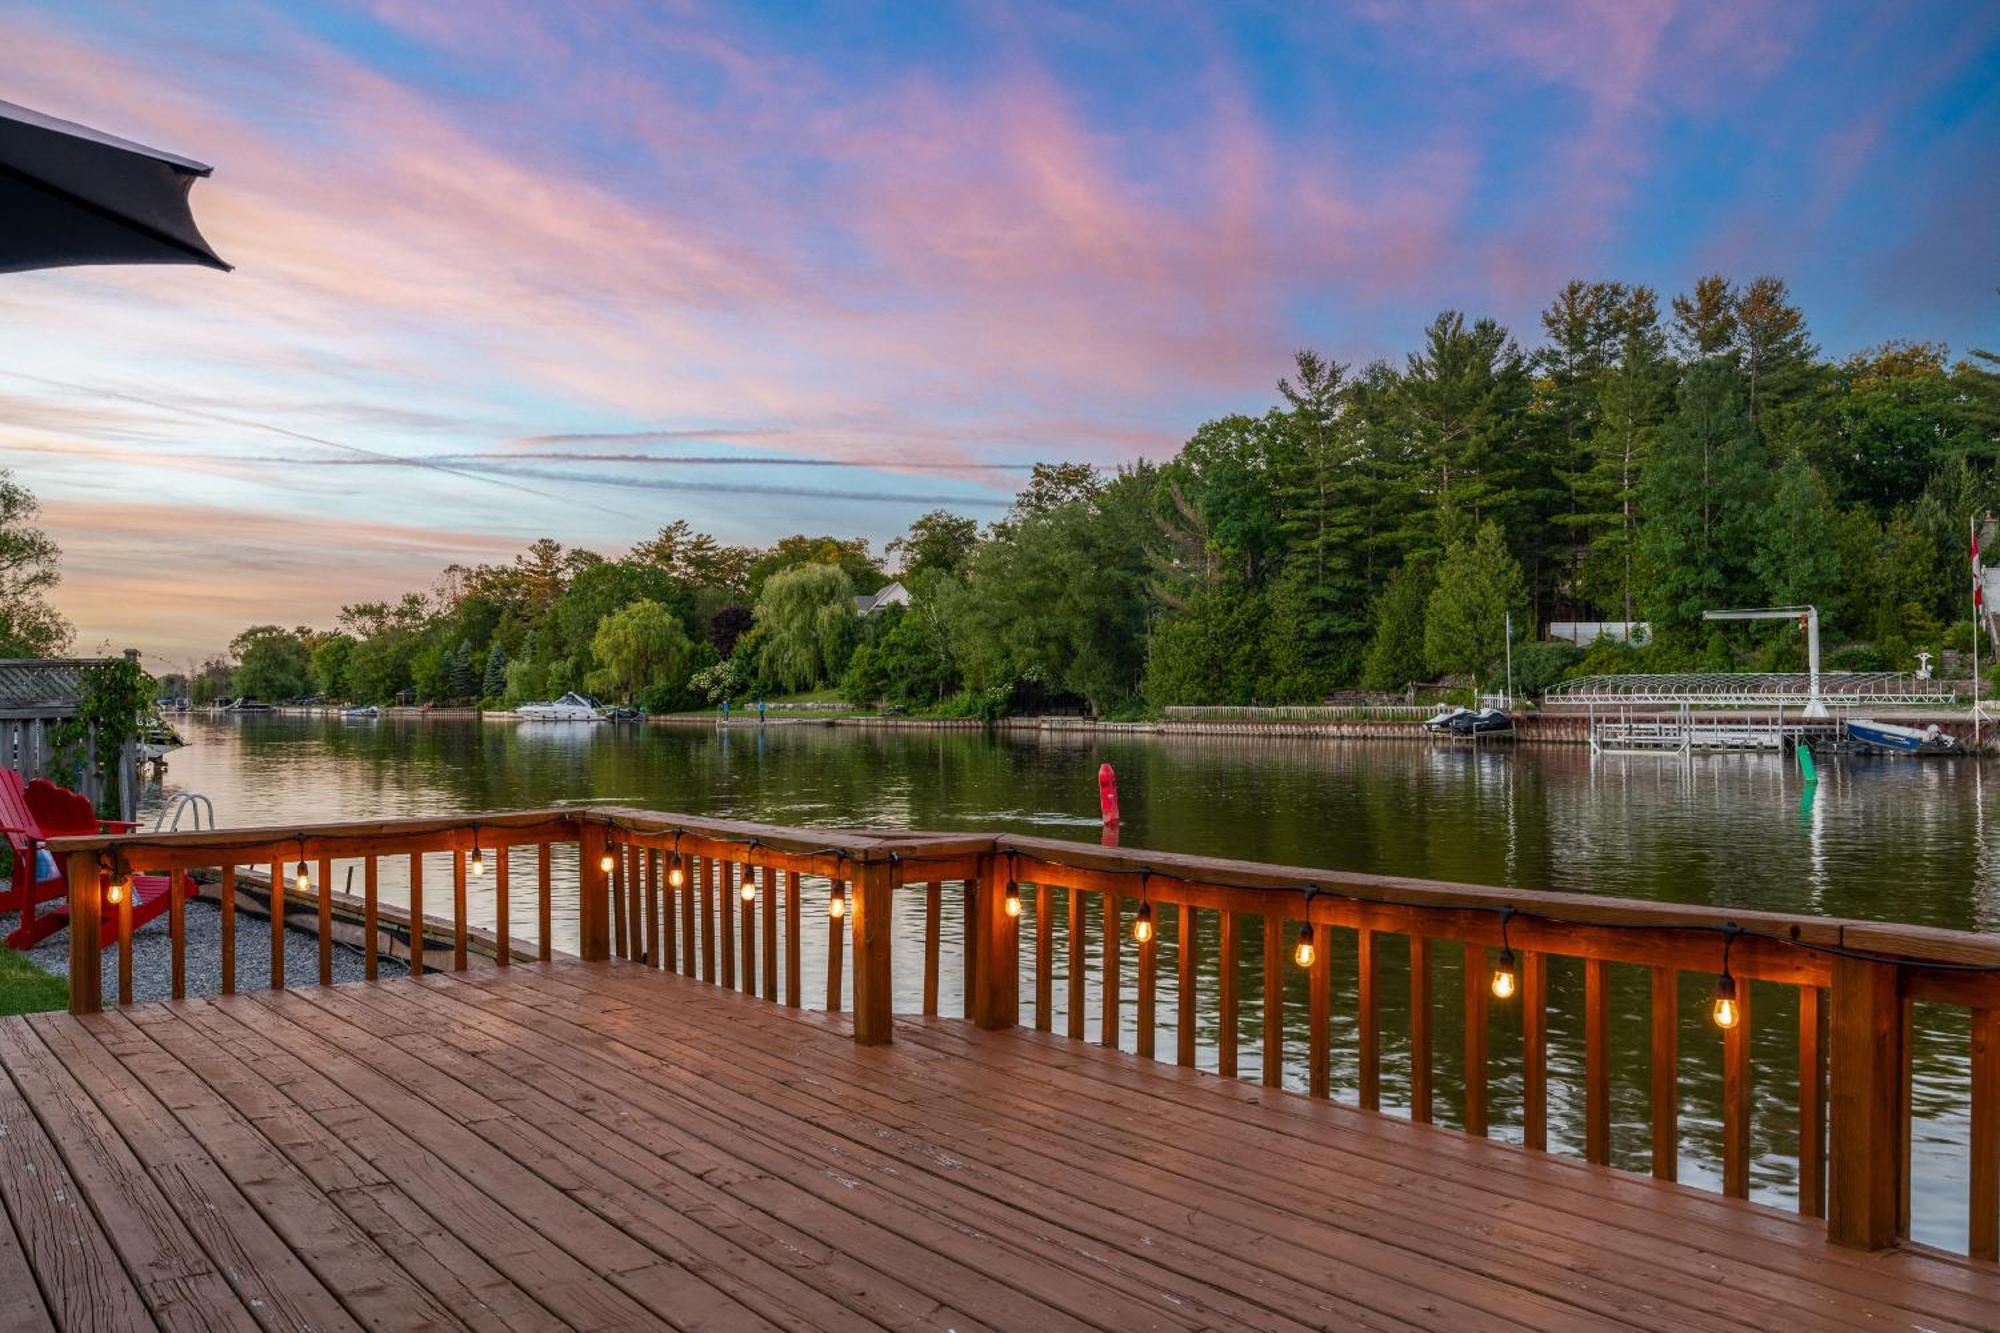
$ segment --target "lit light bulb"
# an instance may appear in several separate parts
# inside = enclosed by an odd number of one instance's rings
[[[1491,992],[1494,997],[1503,1000],[1512,998],[1516,993],[1518,986],[1518,978],[1515,957],[1511,949],[1503,948],[1491,980]]]
[[[828,912],[831,919],[838,920],[844,917],[846,909],[846,901],[844,889],[836,886],[830,895],[828,905]]]
[[[675,853],[671,862],[667,877],[670,888],[679,889],[684,885],[685,876],[678,853]]]
[[[1154,932],[1153,914],[1150,904],[1141,902],[1137,910],[1133,925],[1133,938],[1140,944],[1148,943],[1153,938]]]
[[[614,846],[608,845],[599,860],[599,869],[606,874],[612,873],[616,865],[616,850]]]
[[[310,882],[309,869],[306,861],[302,859],[297,864],[295,868],[295,886],[299,892],[304,893],[310,891]]]
[[[746,876],[741,883],[740,892],[741,899],[746,903],[755,902],[757,891],[754,879]]]
[[[1712,1011],[1712,1019],[1718,1028],[1726,1031],[1737,1027],[1740,1018],[1735,979],[1725,971],[1718,979]]]
[[[1017,918],[1021,915],[1022,907],[1021,899],[1017,882],[1010,880],[1006,883],[1003,900],[1003,909],[1009,918]]]
[[[107,899],[110,905],[115,907],[121,905],[125,898],[129,885],[129,879],[120,877],[113,880],[107,891]]]
[[[486,868],[483,852],[476,846],[472,849],[468,863],[468,871],[471,876],[476,877],[483,876]]]
[[[1317,956],[1313,929],[1310,923],[1302,924],[1294,953],[1294,962],[1300,969],[1312,968]]]

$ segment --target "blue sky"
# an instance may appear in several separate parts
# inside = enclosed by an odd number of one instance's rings
[[[138,645],[162,663],[204,654],[253,621],[328,624],[341,603],[428,586],[447,563],[501,559],[541,534],[613,554],[679,516],[730,541],[767,542],[799,529],[890,537],[937,504],[991,518],[1033,459],[1163,457],[1205,416],[1264,407],[1292,349],[1310,345],[1346,361],[1400,355],[1441,307],[1497,316],[1532,345],[1540,308],[1572,276],[1648,283],[1670,296],[1707,271],[1786,278],[1824,348],[1842,355],[1889,338],[2000,345],[2000,6],[1391,1],[1325,6],[524,4],[71,3],[0,5],[0,96],[214,163],[195,212],[236,271],[83,269],[0,279],[0,460],[38,491],[68,560],[60,599],[85,647]]]

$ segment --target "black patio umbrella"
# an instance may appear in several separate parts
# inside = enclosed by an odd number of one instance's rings
[[[187,200],[194,179],[211,174],[210,166],[0,101],[0,273],[78,265],[188,263],[229,270],[200,234]]]

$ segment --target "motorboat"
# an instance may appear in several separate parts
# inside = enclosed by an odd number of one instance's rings
[[[1512,733],[1515,723],[1510,715],[1501,710],[1489,707],[1477,710],[1461,709],[1447,720],[1443,728],[1455,737],[1468,737]]]
[[[1876,722],[1864,719],[1849,719],[1846,728],[1849,741],[1864,749],[1901,753],[1950,755],[1963,752],[1959,740],[1934,723],[1922,728]]]
[[[273,711],[272,706],[247,697],[240,697],[225,704],[221,711],[233,713],[268,713]]]
[[[575,692],[568,692],[556,700],[522,704],[515,709],[515,716],[527,720],[556,721],[599,721],[605,718],[593,699]]]
[[[1460,716],[1470,714],[1473,710],[1460,706],[1453,705],[1421,723],[1424,730],[1435,733],[1450,731],[1454,719]]]
[[[160,763],[170,751],[186,746],[186,741],[161,717],[156,713],[142,717],[135,740],[136,758],[143,763]]]
[[[340,712],[340,716],[344,719],[355,720],[369,720],[378,719],[381,715],[381,711],[378,706],[372,705],[343,708]]]
[[[603,712],[606,720],[616,722],[634,722],[642,720],[645,715],[639,708],[627,706],[609,708]]]

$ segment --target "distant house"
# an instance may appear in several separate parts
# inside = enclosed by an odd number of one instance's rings
[[[911,601],[910,593],[900,581],[892,581],[873,593],[855,596],[853,600],[855,613],[860,617],[865,617],[888,606],[908,607]]]

